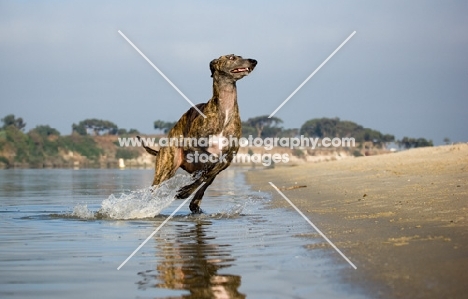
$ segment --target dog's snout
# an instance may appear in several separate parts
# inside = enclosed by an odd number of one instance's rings
[[[253,64],[253,66],[256,66],[257,65],[257,61],[254,59],[248,59],[251,64]]]

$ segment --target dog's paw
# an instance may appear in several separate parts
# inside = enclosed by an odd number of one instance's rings
[[[192,185],[187,185],[182,187],[177,191],[176,198],[179,199],[185,199],[187,198],[193,193],[196,186],[193,185],[195,184],[190,184]]]
[[[204,212],[201,208],[197,206],[193,208],[191,205],[190,208],[192,215],[203,214]]]
[[[184,199],[188,198],[191,194],[190,190],[185,189],[184,191],[184,188],[181,188],[177,193],[176,195],[176,199]]]

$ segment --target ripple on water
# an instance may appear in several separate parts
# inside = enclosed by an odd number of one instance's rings
[[[34,186],[28,185],[32,178],[30,172],[21,172],[24,181],[0,174],[0,182],[15,183],[20,187],[24,185],[24,191],[13,193],[0,189],[0,199],[9,204],[2,209],[0,222],[8,229],[0,230],[0,266],[8,275],[0,276],[0,297],[45,298],[87,298],[91,297],[110,298],[290,298],[363,298],[338,280],[337,270],[349,266],[338,257],[338,267],[329,256],[337,256],[331,248],[312,246],[323,241],[295,211],[271,208],[267,203],[271,199],[268,195],[245,188],[245,181],[240,171],[228,169],[219,176],[207,191],[202,206],[206,213],[193,216],[185,206],[170,220],[119,271],[115,270],[171,213],[182,201],[174,201],[176,189],[190,182],[188,175],[178,175],[157,191],[145,188],[119,193],[103,190],[101,186],[119,182],[113,190],[126,190],[151,180],[152,172],[107,170],[68,172],[40,171],[34,176],[39,182],[44,178],[43,186],[49,186],[51,181],[58,182],[48,194],[33,194]],[[63,213],[64,207],[70,203],[74,212]],[[78,200],[86,199],[83,189],[89,198],[86,204],[77,205]],[[136,219],[129,221],[114,221],[114,219]],[[82,186],[72,193],[74,186]]]

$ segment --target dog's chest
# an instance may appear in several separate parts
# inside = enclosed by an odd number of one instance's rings
[[[238,140],[237,139],[240,133],[240,127],[236,128],[236,125],[234,124],[232,111],[229,109],[225,110],[224,118],[219,120],[220,126],[220,132],[211,136],[210,144],[208,149],[207,149],[210,153],[214,154],[218,154],[223,151],[226,151],[227,149],[236,145]]]
[[[223,130],[222,130],[223,132],[226,127],[229,121],[230,117],[230,109],[226,109],[225,112],[225,116],[223,124]]]

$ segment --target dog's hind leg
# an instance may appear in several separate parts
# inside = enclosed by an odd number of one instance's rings
[[[153,182],[153,186],[156,186],[169,179],[174,176],[175,173],[182,163],[182,150],[168,147],[162,147],[159,153],[156,157],[155,168],[155,173]]]

